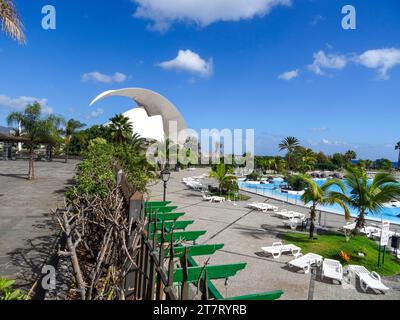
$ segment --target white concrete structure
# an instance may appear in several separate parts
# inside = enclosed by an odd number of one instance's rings
[[[104,92],[95,98],[90,105],[94,104],[101,99],[112,96],[123,96],[131,98],[140,106],[123,113],[124,116],[128,117],[133,125],[133,130],[143,138],[152,139],[159,141],[163,141],[165,137],[170,135],[170,122],[175,122],[176,124],[178,133],[183,130],[188,129],[182,116],[174,105],[164,97],[157,93],[147,89],[137,88],[128,88],[126,89],[112,90]]]

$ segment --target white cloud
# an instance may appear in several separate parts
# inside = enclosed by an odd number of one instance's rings
[[[326,145],[336,146],[338,147],[343,146],[347,146],[350,144],[344,141],[341,141],[337,140],[333,141],[326,139],[322,139],[322,143]]]
[[[330,141],[326,139],[322,139],[322,143],[326,144],[330,144]]]
[[[343,55],[331,54],[327,54],[322,50],[318,51],[320,52],[314,53],[313,58],[314,56],[314,60],[313,64],[309,65],[308,68],[313,72],[318,75],[323,75],[326,73],[322,70],[325,69],[336,69],[340,70],[346,67],[347,63],[347,58]]]
[[[203,59],[196,53],[189,50],[179,50],[177,57],[169,61],[166,61],[158,64],[158,66],[164,69],[169,70],[180,70],[196,74],[202,76],[208,76],[212,75],[213,71],[213,61],[211,57],[207,62]]]
[[[24,110],[26,106],[35,102],[38,102],[42,107],[42,112],[45,113],[49,114],[53,113],[53,109],[52,108],[48,106],[48,99],[44,98],[39,98],[26,96],[22,96],[15,98],[9,97],[5,95],[0,95],[0,107],[4,108],[9,109],[20,111]]]
[[[103,114],[104,112],[105,111],[101,108],[97,108],[97,109],[90,112],[86,117],[88,119],[92,119],[97,118]]]
[[[132,2],[137,3],[138,6],[134,14],[134,17],[147,19],[153,22],[149,29],[160,31],[166,31],[175,22],[189,22],[204,27],[219,21],[238,21],[244,19],[251,19],[257,16],[262,16],[266,15],[275,7],[280,5],[287,6],[291,6],[292,0],[132,0]]]
[[[360,55],[356,60],[359,63],[367,68],[376,69],[379,75],[379,79],[389,79],[388,73],[391,69],[400,64],[400,49],[390,48],[388,49],[381,49],[369,50]]]
[[[127,76],[123,73],[119,72],[114,73],[114,75],[108,75],[100,73],[101,72],[93,71],[95,72],[86,73],[82,75],[81,80],[84,82],[91,82],[108,84],[117,83],[121,83],[127,80]]]
[[[299,71],[298,69],[290,71],[286,72],[285,72],[279,75],[278,78],[282,80],[286,80],[288,81],[293,79],[299,76]]]
[[[317,127],[315,128],[314,128],[309,129],[313,132],[324,132],[328,130],[326,127]]]

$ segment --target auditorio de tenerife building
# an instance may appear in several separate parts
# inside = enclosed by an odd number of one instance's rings
[[[232,133],[225,130],[216,133],[214,130],[206,130],[204,136],[202,131],[201,135],[188,128],[184,119],[176,107],[167,99],[161,95],[151,90],[140,88],[125,88],[127,89],[112,90],[104,92],[94,99],[91,105],[107,97],[116,96],[128,97],[135,101],[138,106],[123,113],[123,115],[129,119],[133,126],[133,133],[136,133],[150,142],[155,140],[162,143],[166,138],[180,145],[193,150],[190,143],[194,143],[198,147],[197,152],[203,164],[207,164],[214,158],[219,162],[221,154],[234,155],[237,163],[242,159],[248,169],[252,170],[254,166],[252,156],[254,153],[254,130],[246,131],[245,148],[242,148],[243,144],[242,137],[242,131],[240,128],[238,136],[236,130]],[[224,140],[223,151],[221,141],[222,135]],[[185,144],[190,141],[189,146]],[[250,161],[246,158],[251,157]],[[241,155],[245,152],[245,156]]]
[[[125,88],[127,89],[112,90],[104,92],[95,98],[91,104],[92,105],[98,101],[107,97],[116,96],[121,96],[131,98],[137,103],[138,107],[128,110],[122,114],[129,119],[133,126],[133,132],[138,134],[143,138],[150,140],[164,141],[165,137],[175,137],[177,132],[184,132],[187,128],[185,121],[176,107],[167,99],[161,95],[151,90],[140,88]],[[169,132],[172,130],[177,131],[175,132]]]

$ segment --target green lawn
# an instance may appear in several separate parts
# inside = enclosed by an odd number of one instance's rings
[[[212,196],[218,196],[223,197],[227,200],[229,200],[233,201],[235,197],[235,201],[246,201],[250,199],[250,197],[243,194],[241,194],[234,196],[233,194],[229,194],[216,192],[215,193],[211,193]]]
[[[303,253],[307,253],[312,252],[320,255],[324,257],[341,261],[343,265],[347,264],[340,258],[340,252],[343,251],[351,255],[351,259],[348,264],[362,265],[371,271],[376,271],[382,275],[389,275],[400,274],[400,264],[393,255],[387,252],[385,256],[385,262],[379,271],[377,266],[378,258],[378,245],[373,241],[364,236],[355,236],[347,243],[344,235],[336,234],[319,235],[315,240],[311,240],[308,238],[308,234],[300,233],[285,233],[280,236],[287,243],[294,244],[301,248]],[[362,252],[366,255],[363,257],[358,256],[358,252]]]

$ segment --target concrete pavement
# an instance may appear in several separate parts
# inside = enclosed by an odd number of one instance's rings
[[[67,187],[72,184],[72,180],[77,162],[73,160],[66,164],[59,160],[51,162],[35,162],[35,173],[37,178],[31,182],[26,179],[28,167],[28,161],[20,160],[16,161],[0,161],[0,276],[18,279],[18,284],[27,291],[39,275],[43,264],[47,262],[56,242],[59,229],[50,215],[51,210],[63,205],[63,195]]]
[[[179,207],[178,211],[187,213],[182,219],[194,219],[195,223],[187,230],[206,230],[207,234],[199,239],[198,244],[207,243],[221,243],[225,244],[224,248],[211,256],[210,264],[220,264],[246,262],[248,267],[226,282],[222,280],[214,281],[216,286],[225,297],[236,296],[282,289],[284,293],[282,299],[295,300],[341,299],[346,300],[383,299],[400,299],[400,276],[383,279],[385,283],[392,289],[385,295],[377,295],[373,293],[363,293],[358,285],[353,279],[351,284],[345,283],[341,285],[332,284],[328,281],[321,281],[318,272],[306,275],[289,270],[285,264],[293,258],[289,256],[284,256],[276,260],[265,256],[261,251],[261,247],[270,245],[274,242],[279,241],[279,234],[288,230],[283,228],[282,220],[265,213],[250,210],[245,206],[250,202],[266,202],[276,205],[281,209],[287,208],[308,214],[307,209],[287,204],[252,194],[250,200],[236,203],[228,202],[219,204],[203,201],[200,193],[188,189],[181,181],[182,177],[198,176],[209,171],[209,169],[198,169],[191,171],[173,172],[168,183],[167,199]],[[321,217],[326,220],[326,225],[332,229],[336,229],[345,224],[344,217],[333,214],[325,214]],[[151,187],[151,200],[162,200],[163,187],[161,182]],[[196,262],[201,263],[209,257],[203,257]],[[213,181],[205,181],[206,185]]]

